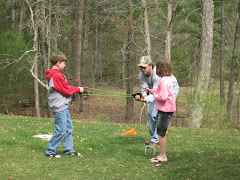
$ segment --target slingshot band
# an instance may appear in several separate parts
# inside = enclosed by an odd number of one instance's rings
[[[92,88],[87,87],[83,87],[83,88],[88,89],[99,91],[108,92],[113,93],[122,94],[126,96],[131,96],[131,94],[122,93],[113,91],[105,90]]]
[[[113,97],[132,97],[132,94],[131,96],[129,95],[124,95],[126,96],[122,95],[111,95],[97,94],[81,94],[84,95],[97,96],[106,96],[110,97],[108,96]]]

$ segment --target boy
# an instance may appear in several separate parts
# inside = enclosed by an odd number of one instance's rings
[[[65,55],[61,52],[57,52],[52,54],[50,61],[52,64],[52,69],[46,71],[46,78],[49,82],[48,95],[48,103],[52,110],[55,118],[55,129],[52,137],[45,152],[48,157],[60,158],[61,156],[55,153],[62,142],[64,147],[64,154],[68,155],[72,155],[81,156],[81,154],[74,151],[73,148],[73,143],[72,134],[73,128],[68,108],[68,105],[71,100],[71,95],[76,93],[83,92],[83,87],[78,87],[70,86],[67,82],[65,77],[60,71],[64,69],[67,59]]]

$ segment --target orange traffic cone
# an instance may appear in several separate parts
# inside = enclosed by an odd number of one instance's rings
[[[132,129],[127,131],[122,134],[124,135],[128,135],[126,134],[132,135],[136,135],[136,133],[135,128]]]

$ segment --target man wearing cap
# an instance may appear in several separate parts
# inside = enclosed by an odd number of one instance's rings
[[[144,102],[149,104],[147,111],[147,118],[149,126],[149,132],[151,137],[150,140],[145,142],[145,144],[154,148],[158,146],[158,142],[159,142],[158,138],[156,122],[157,120],[157,115],[158,111],[156,108],[155,100],[152,94],[146,94],[145,89],[147,88],[156,90],[159,82],[160,78],[156,73],[156,67],[154,67],[153,63],[150,56],[144,56],[140,58],[140,61],[138,65],[140,67],[140,71],[141,71],[138,76],[138,78],[140,82],[142,97],[139,96],[141,95],[136,95],[135,98],[138,101]],[[176,100],[179,90],[179,86],[176,78],[172,75],[171,78],[172,80],[175,99]]]

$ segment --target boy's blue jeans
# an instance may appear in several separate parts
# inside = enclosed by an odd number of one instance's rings
[[[54,112],[55,122],[55,127],[53,135],[49,143],[45,153],[47,154],[45,155],[49,155],[56,152],[60,145],[63,143],[64,149],[64,153],[67,154],[72,154],[70,153],[74,152],[73,147],[73,141],[72,134],[73,128],[71,119],[70,114],[68,108],[64,110],[59,112]]]

